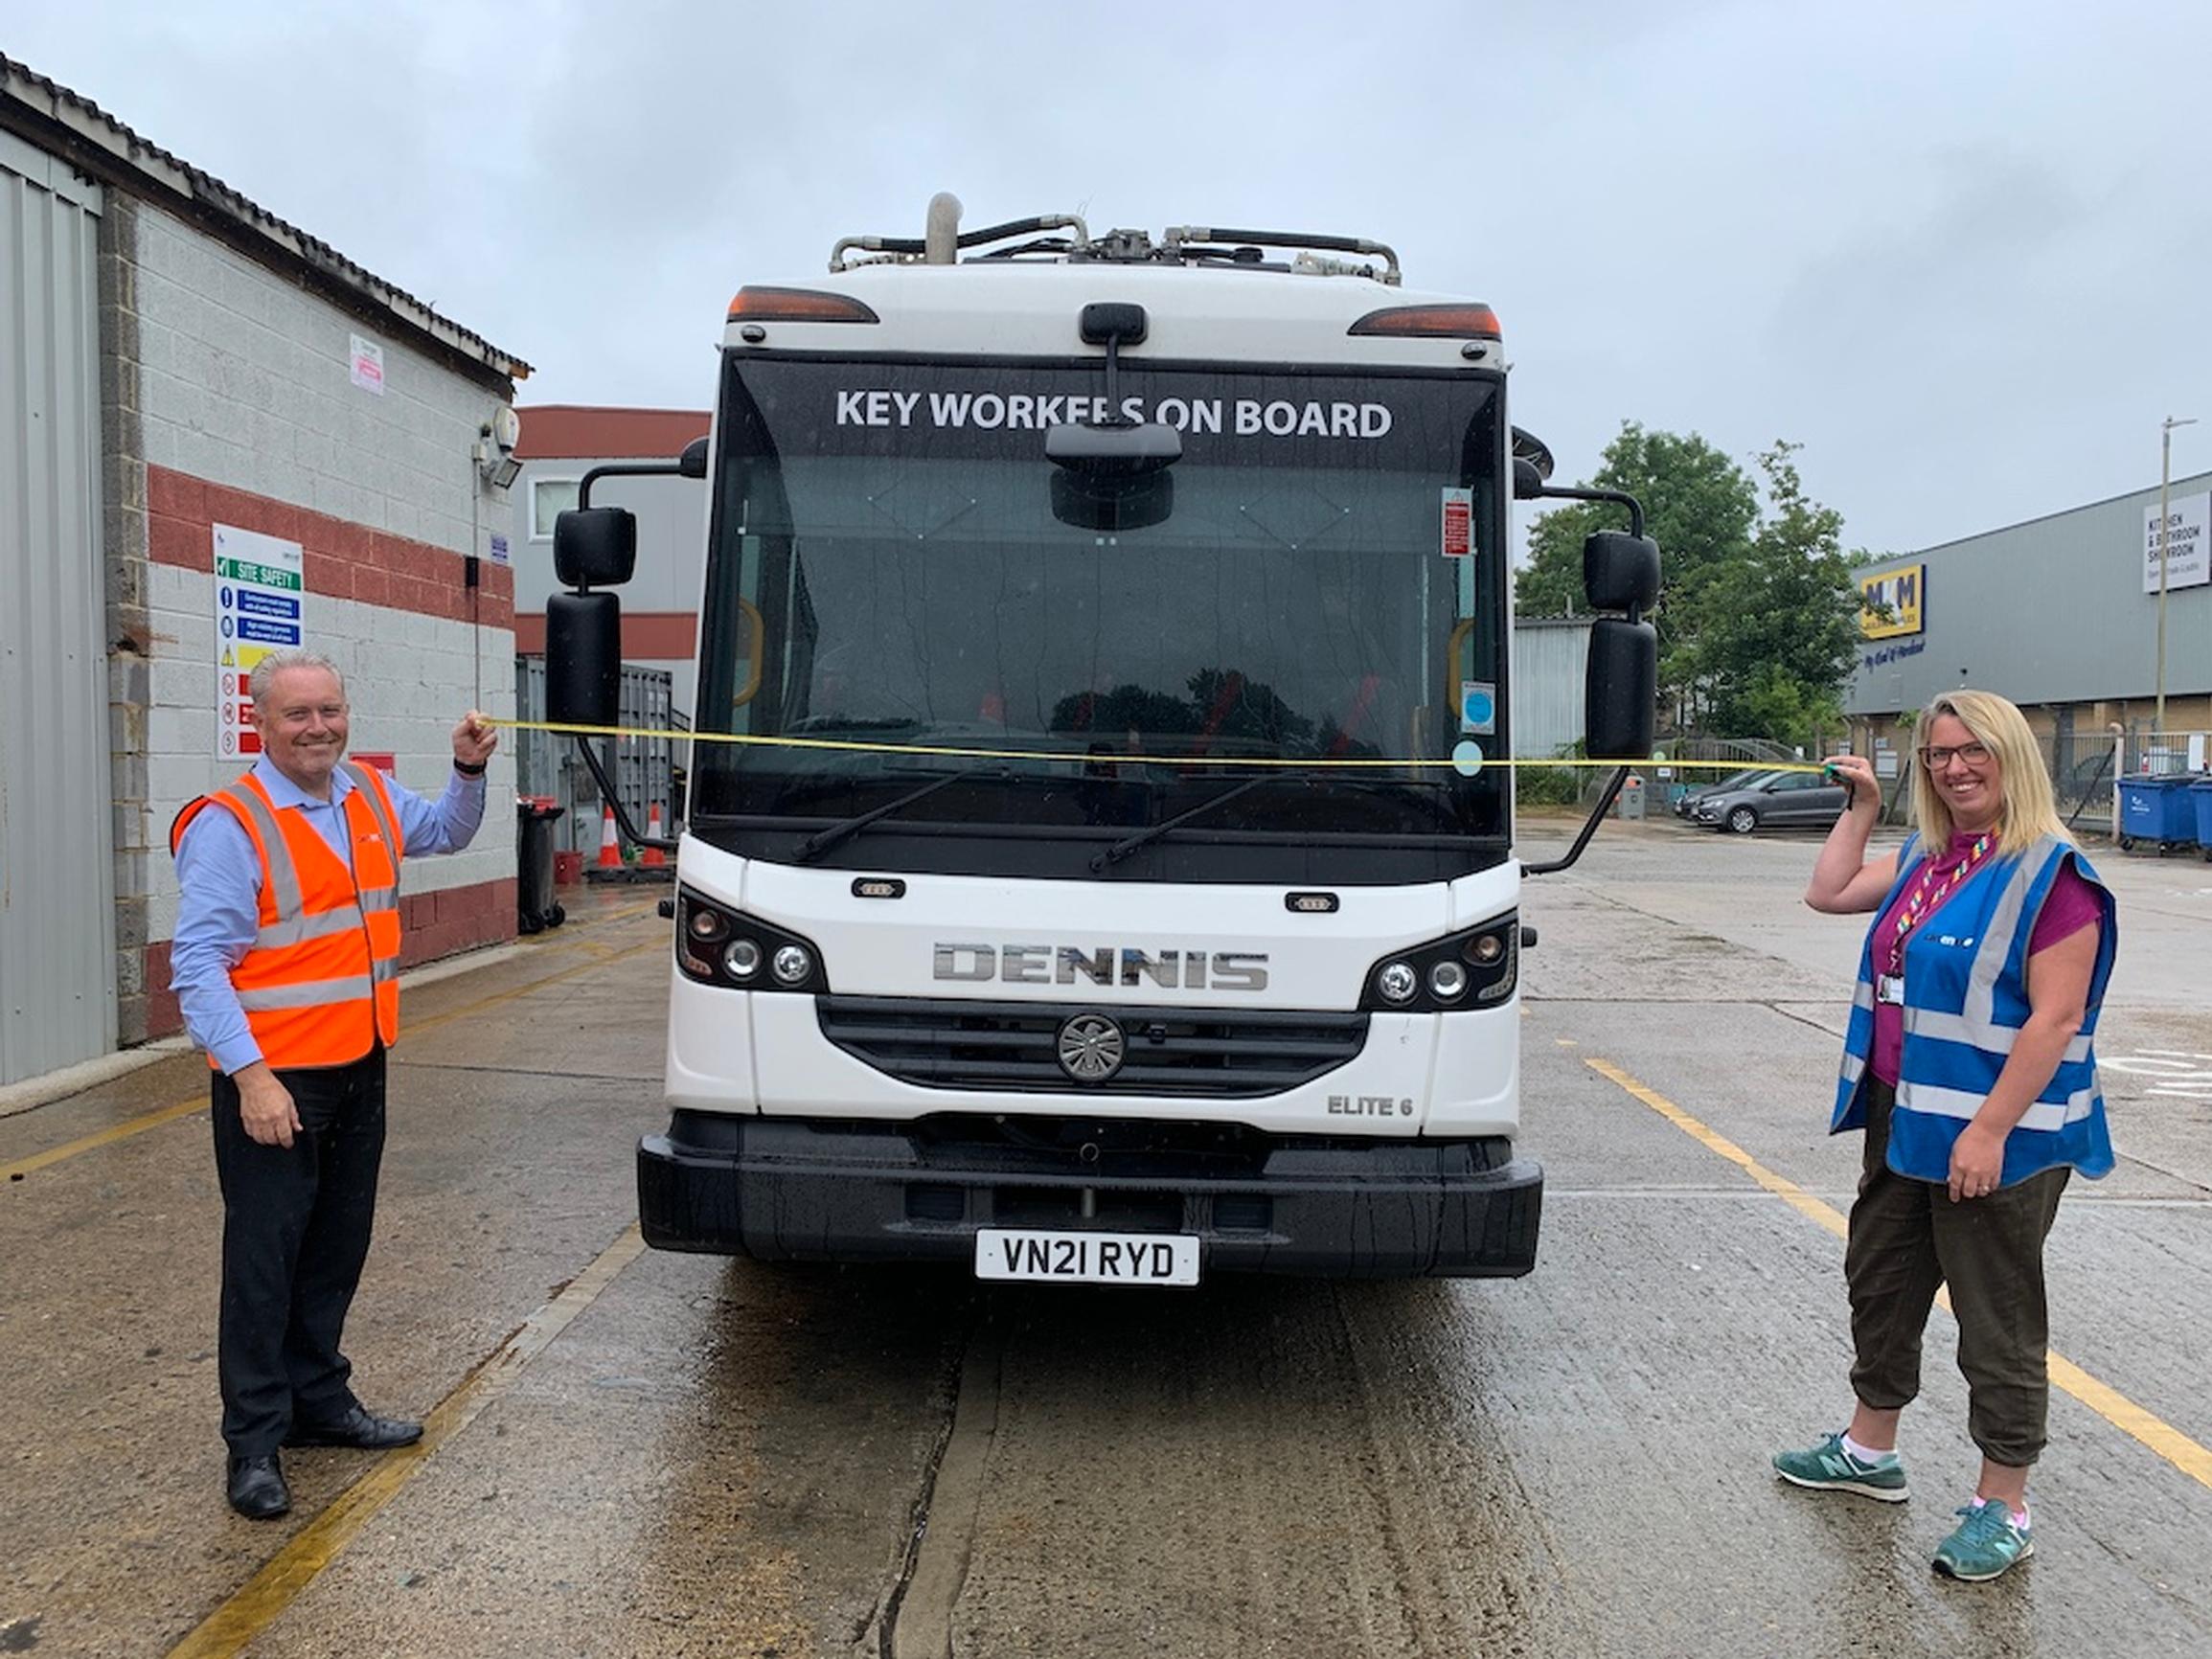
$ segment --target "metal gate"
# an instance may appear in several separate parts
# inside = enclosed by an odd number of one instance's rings
[[[626,729],[664,733],[668,736],[602,740],[599,751],[616,784],[622,806],[640,831],[647,830],[653,807],[660,808],[664,832],[674,836],[673,744],[681,735],[673,726],[671,670],[625,664],[621,668],[619,725]],[[537,732],[516,733],[517,789],[521,795],[555,799],[563,813],[555,827],[556,849],[595,854],[603,838],[603,809],[597,786],[571,738]],[[517,719],[543,722],[547,713],[544,659],[525,656],[516,659]]]
[[[97,263],[99,192],[40,149],[0,131],[0,1085],[108,1053],[117,1040],[111,804],[101,521]]]

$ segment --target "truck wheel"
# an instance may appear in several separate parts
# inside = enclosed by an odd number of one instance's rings
[[[1730,810],[1726,820],[1727,828],[1733,832],[1739,834],[1749,834],[1756,829],[1759,821],[1757,812],[1750,806],[1739,806]]]

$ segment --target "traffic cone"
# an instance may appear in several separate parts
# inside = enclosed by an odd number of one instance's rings
[[[604,807],[603,835],[597,864],[600,871],[624,869],[619,844],[616,820],[610,804]]]
[[[667,858],[663,850],[650,843],[663,838],[663,823],[660,806],[656,801],[649,807],[648,842],[642,849],[639,861],[641,868],[667,868]]]

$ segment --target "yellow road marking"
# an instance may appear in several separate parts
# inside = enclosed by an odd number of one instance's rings
[[[386,1454],[296,1535],[244,1585],[170,1652],[170,1659],[229,1659],[261,1633],[418,1473],[444,1443],[454,1437],[510,1388],[525,1368],[558,1337],[645,1248],[639,1228],[632,1224],[559,1294],[536,1312],[428,1415],[420,1443]]]
[[[84,1151],[88,1151],[208,1108],[208,1097],[200,1094],[34,1155],[0,1167],[0,1173],[11,1183]]]
[[[2046,1352],[2051,1383],[2208,1489],[2212,1487],[2212,1450],[2199,1443],[2054,1351]],[[1607,1060],[1587,1057],[1585,1063],[1716,1153],[1738,1166],[1759,1185],[1781,1198],[1840,1239],[1848,1237],[1848,1222],[1845,1215],[1763,1166],[1743,1149]],[[1948,1311],[1951,1306],[1947,1291],[1939,1291],[1939,1300]]]
[[[14,1183],[38,1170],[71,1158],[208,1109],[208,1097],[201,1093],[42,1152],[0,1167],[0,1179]],[[616,951],[595,955],[590,960],[513,989],[485,997],[446,1012],[408,1023],[410,1031],[429,1030],[643,952],[669,948],[664,941],[656,940]],[[642,906],[631,914],[644,914]]]

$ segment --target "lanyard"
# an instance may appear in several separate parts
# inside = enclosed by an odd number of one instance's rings
[[[1993,844],[1991,836],[1985,833],[1973,842],[1963,858],[1950,868],[1939,871],[1933,858],[1927,863],[1902,906],[1890,957],[1891,971],[1901,973],[1906,937],[1958,885],[1980,864]]]

